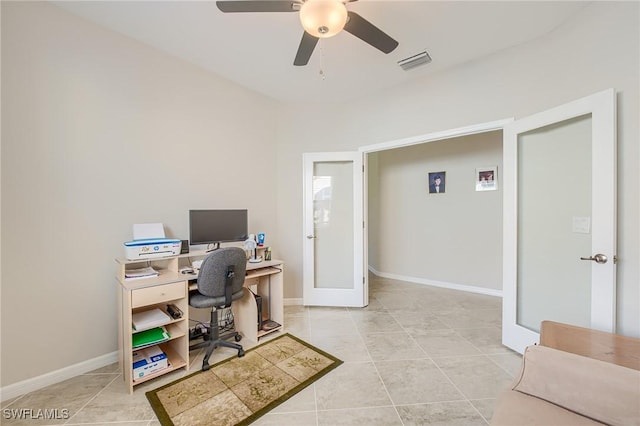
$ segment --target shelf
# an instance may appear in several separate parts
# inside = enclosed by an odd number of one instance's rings
[[[264,336],[277,331],[281,331],[283,328],[283,326],[282,325],[267,331],[263,330],[259,330],[257,334],[258,339],[259,339]]]
[[[165,269],[158,269],[159,275],[155,277],[142,278],[138,279],[124,279],[122,282],[123,287],[129,290],[133,290],[141,288],[158,286],[159,285],[167,284],[175,282],[186,281],[187,279],[185,275],[178,272]]]
[[[180,318],[171,322],[161,325],[165,327],[170,336],[171,337],[167,340],[160,342],[162,344],[178,338],[182,337],[186,335],[185,331],[181,330],[180,326],[175,323],[184,322],[184,318]],[[139,330],[132,330],[132,335],[141,332],[161,326],[155,326]],[[152,346],[159,343],[152,343],[144,346],[138,347],[133,348],[134,351],[145,347]]]
[[[163,351],[167,356],[170,364],[167,368],[159,371],[155,373],[134,381],[132,381],[132,385],[135,386],[163,375],[175,370],[187,366],[187,362],[181,357],[169,346],[165,346],[163,343],[158,346],[160,346]],[[128,367],[132,369],[132,366]]]
[[[254,278],[263,276],[272,275],[280,272],[283,271],[279,268],[274,267],[270,266],[266,266],[259,269],[257,269],[247,270],[246,277],[247,278]]]

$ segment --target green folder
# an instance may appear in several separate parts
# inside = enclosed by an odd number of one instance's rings
[[[167,340],[170,338],[170,334],[168,332],[165,327],[158,327],[132,334],[132,344],[133,348],[137,348],[162,342]]]

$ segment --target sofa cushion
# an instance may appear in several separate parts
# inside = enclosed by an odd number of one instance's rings
[[[509,390],[500,395],[491,420],[491,426],[512,426],[517,425],[540,426],[600,426],[603,424],[595,421],[535,397],[524,394],[516,391]]]
[[[525,351],[521,373],[513,390],[539,398],[600,422],[612,425],[640,425],[640,371],[609,363],[542,346],[530,346]]]

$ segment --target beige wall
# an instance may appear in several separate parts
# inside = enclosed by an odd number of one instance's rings
[[[264,231],[269,238],[277,234],[275,215],[275,150],[274,102],[186,63],[77,18],[49,4],[27,2],[2,4],[2,386],[117,351],[117,307],[114,258],[125,254],[121,243],[132,238],[131,227],[134,223],[163,222],[169,236],[188,239],[188,210],[192,208],[248,208],[251,232]]]
[[[475,191],[475,172],[478,167],[498,167],[498,183],[502,166],[502,131],[495,131],[383,151],[377,154],[377,167],[370,171],[370,179],[378,191],[369,202],[369,232],[372,242],[369,246],[370,265],[379,275],[435,284],[452,284],[456,286],[476,287],[475,291],[498,293],[502,290],[502,193],[500,184],[496,191]],[[446,171],[444,194],[429,194],[428,173]]]
[[[639,108],[640,78],[639,4],[635,2],[597,2],[585,8],[582,13],[543,38],[446,71],[440,74],[402,85],[340,105],[296,105],[283,109],[278,145],[278,178],[279,198],[277,219],[279,224],[279,248],[288,265],[285,276],[287,297],[301,297],[302,210],[302,184],[290,176],[301,175],[301,156],[303,152],[353,150],[363,146],[512,117],[523,117],[611,87],[618,91],[618,167],[619,199],[618,330],[623,334],[640,336],[639,248],[640,244],[638,172]]]

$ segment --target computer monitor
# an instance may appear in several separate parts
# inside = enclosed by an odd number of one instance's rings
[[[189,210],[190,242],[191,245],[211,244],[218,244],[224,242],[245,241],[248,237],[248,213],[246,209],[239,209],[235,210]]]

